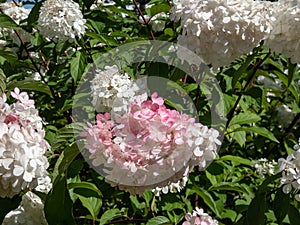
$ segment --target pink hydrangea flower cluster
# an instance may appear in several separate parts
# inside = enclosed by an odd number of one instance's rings
[[[22,92],[16,87],[13,93],[12,91],[10,95],[18,101],[10,105],[6,102],[7,98],[4,93],[0,99],[0,197],[12,197],[17,194],[22,190],[33,189],[41,183],[38,181],[48,176],[47,169],[49,165],[48,161],[44,154],[50,147],[48,143],[44,138],[45,136],[45,132],[42,127],[42,119],[39,117],[38,112],[34,105],[34,101],[30,99],[26,92]]]
[[[214,220],[211,216],[206,213],[205,213],[203,209],[199,209],[197,206],[195,211],[194,209],[193,212],[194,213],[187,213],[185,217],[186,221],[181,225],[218,225],[218,221]]]
[[[164,100],[155,93],[154,93],[149,101],[146,95],[137,96],[134,101],[129,103],[127,112],[122,115],[115,115],[114,121],[110,119],[110,113],[98,114],[96,118],[97,125],[90,124],[83,135],[86,136],[86,147],[89,151],[92,165],[96,167],[100,166],[104,166],[104,172],[106,175],[106,180],[114,185],[118,185],[120,189],[126,190],[133,194],[142,194],[145,189],[151,189],[168,185],[172,182],[178,182],[183,176],[188,167],[191,170],[194,166],[198,166],[203,169],[206,167],[208,162],[213,160],[216,156],[217,146],[221,144],[218,138],[219,134],[217,130],[211,129],[197,122],[186,114],[182,114],[175,110],[168,109],[164,104]]]

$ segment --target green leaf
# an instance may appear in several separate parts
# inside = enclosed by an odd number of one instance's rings
[[[94,220],[96,220],[101,208],[102,204],[102,199],[101,199],[94,197],[86,197],[79,195],[78,196],[79,200],[81,201],[83,206],[88,209],[88,210],[92,216]]]
[[[70,69],[71,75],[75,82],[77,82],[81,77],[85,70],[86,57],[84,53],[79,51],[77,51],[75,57],[71,59]]]
[[[236,164],[237,165],[242,164],[250,166],[252,165],[252,162],[250,160],[237,156],[229,155],[227,155],[220,158],[220,160],[226,161],[230,161]]]
[[[228,136],[229,134],[228,140],[232,139],[231,138],[238,142],[238,143],[242,148],[245,145],[246,141],[246,132],[244,131],[235,131],[236,129],[242,127],[238,124],[232,124],[234,125],[230,125],[227,130]]]
[[[234,130],[234,132],[239,131],[243,131],[256,133],[269,139],[275,142],[279,143],[279,142],[273,134],[273,133],[266,129],[267,128],[261,127],[254,126],[250,127],[241,127]]]
[[[290,225],[299,225],[300,223],[300,215],[299,210],[292,205],[290,205],[288,209],[288,216],[290,221]]]
[[[75,224],[74,217],[73,219],[72,209],[73,205],[67,187],[67,183],[65,177],[60,177],[57,182],[53,185],[53,189],[51,191],[47,196],[45,203],[44,212],[45,212],[45,216],[49,225],[64,225],[66,224],[71,225]]]
[[[146,9],[147,15],[148,13],[151,17],[162,12],[169,12],[170,10],[170,6],[167,4],[154,4],[150,9]]]
[[[279,188],[276,193],[274,201],[274,206],[273,204],[275,216],[277,220],[278,224],[282,224],[282,222],[286,215],[288,211],[290,203],[290,196],[287,194],[283,193],[282,188]]]
[[[289,87],[293,79],[294,75],[297,65],[298,64],[294,64],[290,62],[292,61],[288,60],[288,82],[287,86]]]
[[[280,177],[281,177],[281,173],[278,173],[276,174],[266,178],[263,182],[258,189],[257,193],[258,192],[259,193],[263,193],[267,191],[267,188],[269,184],[270,184]]]
[[[77,134],[82,131],[82,127],[80,124],[76,123],[71,123],[73,124],[69,124],[57,131],[56,135],[55,140],[51,145],[52,149],[55,150],[65,146],[67,144],[72,140],[75,138],[75,134]]]
[[[7,84],[7,90],[12,90],[16,87],[18,87],[22,90],[31,91],[35,91],[44,93],[52,97],[53,97],[50,90],[49,86],[44,83],[41,81],[37,80],[25,79],[26,80],[17,81],[13,81]]]
[[[172,211],[176,209],[183,209],[181,210],[185,211],[185,206],[183,202],[176,202],[168,203],[170,202],[166,202],[165,202],[163,207],[162,205],[162,210],[165,211]]]
[[[210,209],[219,217],[220,217],[220,214],[215,202],[215,201],[212,197],[209,192],[204,189],[197,186],[193,186],[192,189],[194,191],[201,197],[207,206],[209,206]]]
[[[13,50],[9,48],[4,48],[6,49],[0,49],[0,64],[2,64],[6,61],[7,61],[12,64],[16,63],[18,59],[18,58],[17,54]]]
[[[108,222],[113,220],[114,219],[122,217],[122,214],[119,209],[110,209],[103,213],[103,214],[100,219],[100,225],[103,225]]]
[[[265,223],[265,216],[266,202],[266,198],[265,194],[258,194],[251,202],[250,204],[247,212],[245,222],[247,222],[243,224],[247,225],[264,225]]]
[[[145,192],[144,190],[143,197],[145,199],[147,207],[151,206],[150,205],[150,201],[153,199],[153,195],[154,195],[152,191],[148,190],[146,190]]]
[[[234,183],[225,182],[221,182],[221,183],[216,184],[210,187],[209,190],[210,191],[216,190],[220,191],[224,190],[222,191],[234,191],[242,193],[247,193],[247,189],[246,191],[240,184]]]
[[[71,163],[77,156],[80,152],[76,142],[74,143],[63,151],[59,157],[55,165],[52,176],[53,176],[52,180],[53,184],[54,184],[59,181],[60,177],[66,170]]]
[[[274,74],[276,74],[281,81],[287,86],[289,91],[292,93],[295,98],[298,104],[299,100],[299,94],[297,88],[297,84],[293,81],[292,80],[290,84],[289,85],[288,77],[283,72],[275,71],[274,70]]]
[[[164,34],[168,36],[173,37],[175,34],[172,28],[167,28],[164,30]]]
[[[257,122],[261,120],[261,117],[256,114],[252,113],[244,112],[246,113],[240,113],[234,116],[230,122],[229,127],[230,125],[239,124],[246,124],[253,123]]]
[[[0,224],[2,224],[4,217],[5,219],[6,214],[10,212],[12,210],[16,209],[19,205],[22,199],[20,195],[19,197],[18,195],[12,198],[0,198]]]
[[[34,6],[31,10],[29,15],[28,16],[27,23],[31,25],[32,24],[33,24],[38,20],[39,16],[39,11],[42,4],[42,2],[36,2],[35,1]]]
[[[149,220],[146,225],[158,225],[167,224],[171,224],[170,220],[166,217],[162,216],[159,216],[155,217]]]
[[[150,63],[150,64],[147,71],[148,75],[148,76],[152,76],[163,77],[168,78],[168,65],[166,63],[156,62],[152,62],[154,63]]]
[[[130,199],[131,203],[133,207],[135,210],[136,212],[137,208],[139,210],[141,210],[145,208],[145,202],[140,203],[138,200],[137,196],[132,196],[131,194]]]
[[[10,17],[4,14],[0,14],[0,27],[3,28],[19,29],[20,29],[19,25],[13,21]]]
[[[6,77],[2,69],[0,67],[0,95],[5,91],[6,87]]]
[[[118,43],[117,42],[114,38],[104,34],[98,34],[91,32],[86,32],[86,35],[95,39],[109,46],[118,46]]]
[[[69,183],[68,186],[69,189],[74,189],[74,192],[81,195],[85,197],[102,197],[102,193],[101,192],[97,187],[95,184],[87,182],[81,182],[77,183]],[[82,189],[89,191],[90,192],[85,192],[83,193],[79,191]],[[91,195],[86,195],[89,194]]]
[[[245,62],[234,72],[232,82],[232,89],[234,89],[238,81],[242,75],[244,73],[248,70],[247,69],[253,60],[255,56],[255,54],[250,54],[252,55],[248,55]]]
[[[110,11],[114,12],[116,14],[114,15],[119,14],[121,15],[121,13],[127,14],[128,15],[136,20],[138,20],[138,18],[136,14],[132,11],[127,10],[123,8],[115,6],[116,5],[112,5],[104,7],[106,8]]]

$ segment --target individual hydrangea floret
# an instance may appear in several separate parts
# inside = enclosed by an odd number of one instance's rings
[[[86,20],[84,19],[78,3],[76,3],[71,0],[46,0],[41,7],[39,16],[38,21],[38,28],[41,33],[44,37],[52,39],[67,40],[72,43],[76,36],[81,37],[85,34],[85,24]]]
[[[258,46],[260,42],[270,30],[270,22],[272,18],[268,13],[270,3],[264,2],[244,1],[231,0],[227,1],[219,0],[204,1],[192,0],[181,0],[175,1],[175,5],[171,10],[171,19],[175,21],[181,20],[182,34],[178,36],[178,44],[189,49],[199,55],[207,64],[211,64],[215,68],[227,65],[243,54],[251,52],[254,47]],[[184,54],[181,56],[182,52],[179,52],[179,57],[185,61]]]
[[[185,216],[185,220],[182,225],[217,225],[219,224],[218,221],[213,219],[209,214],[205,213],[203,209],[196,207],[196,209],[191,213],[187,213]]]
[[[48,224],[45,218],[44,209],[44,205],[40,198],[37,195],[30,191],[28,191],[24,196],[23,194],[22,200],[20,205],[17,209],[13,210],[6,215],[3,221],[2,225],[38,225],[46,225]]]
[[[294,153],[288,156],[287,159],[281,158],[278,161],[279,167],[279,171],[282,171],[281,183],[282,189],[283,187],[283,192],[287,194],[292,192],[293,188],[294,189],[293,193],[296,193],[295,195],[295,199],[300,202],[300,194],[296,194],[298,193],[300,189],[300,151],[299,147],[300,143],[300,138],[299,140],[299,144],[295,145],[294,149],[297,149]]]
[[[272,24],[273,28],[265,42],[266,46],[270,48],[272,52],[279,54],[281,53],[290,58],[292,63],[300,63],[300,4],[299,0],[294,1],[294,0],[285,1],[281,0],[283,1],[279,1],[278,8],[275,15],[276,19]]]
[[[177,182],[183,177],[187,169],[190,170],[195,166],[199,166],[200,170],[206,168],[209,162],[215,159],[217,148],[221,143],[218,139],[219,135],[218,131],[196,122],[186,114],[182,114],[175,110],[168,109],[164,104],[164,100],[155,93],[153,93],[150,101],[147,94],[137,96],[128,105],[128,111],[122,115],[115,115],[115,119],[111,120],[109,113],[99,114],[96,117],[96,125],[89,124],[85,131],[82,135],[85,136],[87,141],[85,147],[89,151],[91,162],[94,167],[103,167],[106,174],[106,180],[114,185],[118,185],[120,189],[126,190],[133,194],[142,194],[144,190],[148,189],[161,188]]]
[[[103,70],[96,69],[94,77],[91,81],[92,100],[92,104],[97,112],[106,112],[112,110],[116,111],[120,111],[125,110],[124,108],[127,104],[126,102],[130,99],[137,95],[145,87],[140,87],[137,85],[138,83],[131,80],[129,74],[121,72],[117,66],[113,65],[114,66],[105,66]]]
[[[47,170],[49,164],[47,159],[44,155],[50,146],[44,138],[45,136],[45,132],[42,127],[43,126],[41,117],[39,117],[38,112],[34,105],[34,101],[30,99],[26,92],[22,92],[16,87],[13,93],[12,91],[10,95],[18,101],[10,105],[6,101],[6,96],[4,93],[0,99],[0,197],[12,197],[18,194],[23,190],[33,189],[39,184],[38,180],[44,178],[48,175]]]

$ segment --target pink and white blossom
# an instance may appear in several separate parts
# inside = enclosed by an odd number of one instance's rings
[[[48,175],[47,170],[49,164],[47,159],[44,155],[50,146],[44,138],[45,136],[45,132],[42,127],[42,119],[38,114],[38,112],[34,105],[34,101],[30,99],[26,92],[22,92],[16,87],[13,93],[12,91],[10,95],[18,101],[10,105],[6,101],[6,96],[4,93],[0,99],[0,197],[10,197],[10,198],[24,190],[32,189],[41,184],[37,180],[44,178]]]
[[[196,207],[196,208],[192,213],[188,213],[185,215],[185,219],[186,221],[181,225],[217,225],[219,224],[218,221],[213,219],[209,214],[205,213],[203,209]]]
[[[89,124],[84,135],[87,141],[85,147],[89,150],[91,162],[94,167],[104,166],[103,172],[106,173],[106,180],[114,185],[118,185],[122,189],[126,190],[134,194],[142,194],[145,189],[161,188],[177,182],[183,177],[187,168],[191,170],[194,166],[198,166],[202,169],[206,168],[209,162],[213,160],[216,156],[217,146],[221,144],[218,138],[219,134],[217,130],[211,129],[199,123],[196,123],[194,119],[175,110],[168,109],[164,104],[164,100],[155,93],[153,93],[149,101],[145,95],[136,98],[137,102],[133,100],[129,103],[127,112],[121,115],[116,115],[113,121],[109,113],[99,114],[96,117],[96,125]]]

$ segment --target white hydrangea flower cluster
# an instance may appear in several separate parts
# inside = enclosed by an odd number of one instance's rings
[[[300,188],[300,146],[299,148],[300,142],[300,138],[299,140],[299,144],[295,145],[294,148],[296,151],[292,154],[287,157],[287,159],[280,158],[278,161],[279,167],[279,171],[282,171],[281,184],[283,188],[283,192],[287,194],[290,193],[294,189],[293,193],[297,193],[295,194],[295,199],[300,202],[300,194],[297,194],[299,192]]]
[[[70,42],[73,42],[76,36],[81,37],[85,34],[85,26],[86,20],[84,19],[78,3],[76,3],[71,0],[48,0],[43,3],[40,12],[38,22],[38,28],[41,33],[44,37],[52,39],[67,40]]]
[[[42,127],[42,119],[39,117],[38,112],[34,105],[34,101],[29,99],[27,92],[22,92],[16,87],[13,93],[12,91],[10,95],[18,101],[10,105],[6,103],[6,96],[4,93],[0,99],[0,197],[12,197],[24,190],[32,189],[39,185],[38,179],[48,177],[47,169],[49,165],[48,161],[44,154],[50,147],[48,143],[44,138],[45,136],[45,132]]]
[[[227,65],[235,59],[245,53],[249,53],[253,48],[257,46],[270,30],[270,21],[273,19],[267,15],[269,3],[265,2],[258,2],[261,4],[254,4],[249,0],[245,1],[231,0],[227,1],[217,0],[206,1],[190,0],[179,0],[171,10],[171,19],[175,21],[181,20],[181,25],[183,30],[182,35],[178,35],[178,44],[191,50],[203,58],[206,63],[211,64],[215,68]],[[183,61],[185,59],[179,56]]]
[[[267,175],[274,175],[277,167],[277,162],[273,161],[275,160],[270,161],[265,158],[261,158],[261,159],[254,161],[253,166],[256,170],[256,172],[260,177],[264,178],[266,174]]]
[[[281,53],[290,58],[292,63],[299,63],[300,61],[300,0],[293,1],[295,0],[279,0],[279,9],[276,15],[276,21],[273,22],[273,28],[270,33],[270,34],[266,40],[265,44],[274,52],[278,54]]]
[[[18,3],[18,5],[12,2],[6,2],[0,4],[0,8],[4,14],[5,14],[11,18],[14,22],[20,25],[21,21],[27,19],[31,11],[31,9],[27,9],[23,7],[22,3]],[[15,44],[20,45],[21,43],[19,39],[14,30],[5,28],[0,28],[0,38],[4,37],[5,36],[10,36]],[[17,31],[23,42],[30,42],[31,39],[31,35],[29,33],[22,29],[18,29]],[[7,45],[6,41],[2,41],[2,45]]]
[[[113,65],[114,66],[105,66],[104,70],[96,69],[94,76],[95,76],[91,81],[92,100],[92,104],[97,112],[107,112],[112,109],[117,112],[121,111],[126,110],[126,106],[128,101],[139,93],[143,89],[144,92],[146,90],[142,87],[139,87],[137,83],[132,81],[127,73],[121,72],[117,66]]]
[[[187,220],[181,225],[217,225],[219,224],[218,221],[213,219],[209,214],[205,213],[203,209],[196,207],[196,208],[191,215],[191,213],[187,213],[185,216],[185,220]]]
[[[161,187],[157,187],[154,189],[152,189],[152,191],[155,195],[156,196],[160,196],[162,194],[166,194],[170,192],[171,193],[180,192],[186,185],[188,181],[188,171],[187,169],[185,173],[184,173],[182,178],[176,182],[170,182],[167,186]]]
[[[40,198],[37,195],[30,191],[29,191],[24,195],[23,195],[21,204],[20,205],[17,209],[13,210],[6,215],[3,221],[2,225],[38,225],[46,225],[48,224],[45,217],[44,210],[44,205]]]

